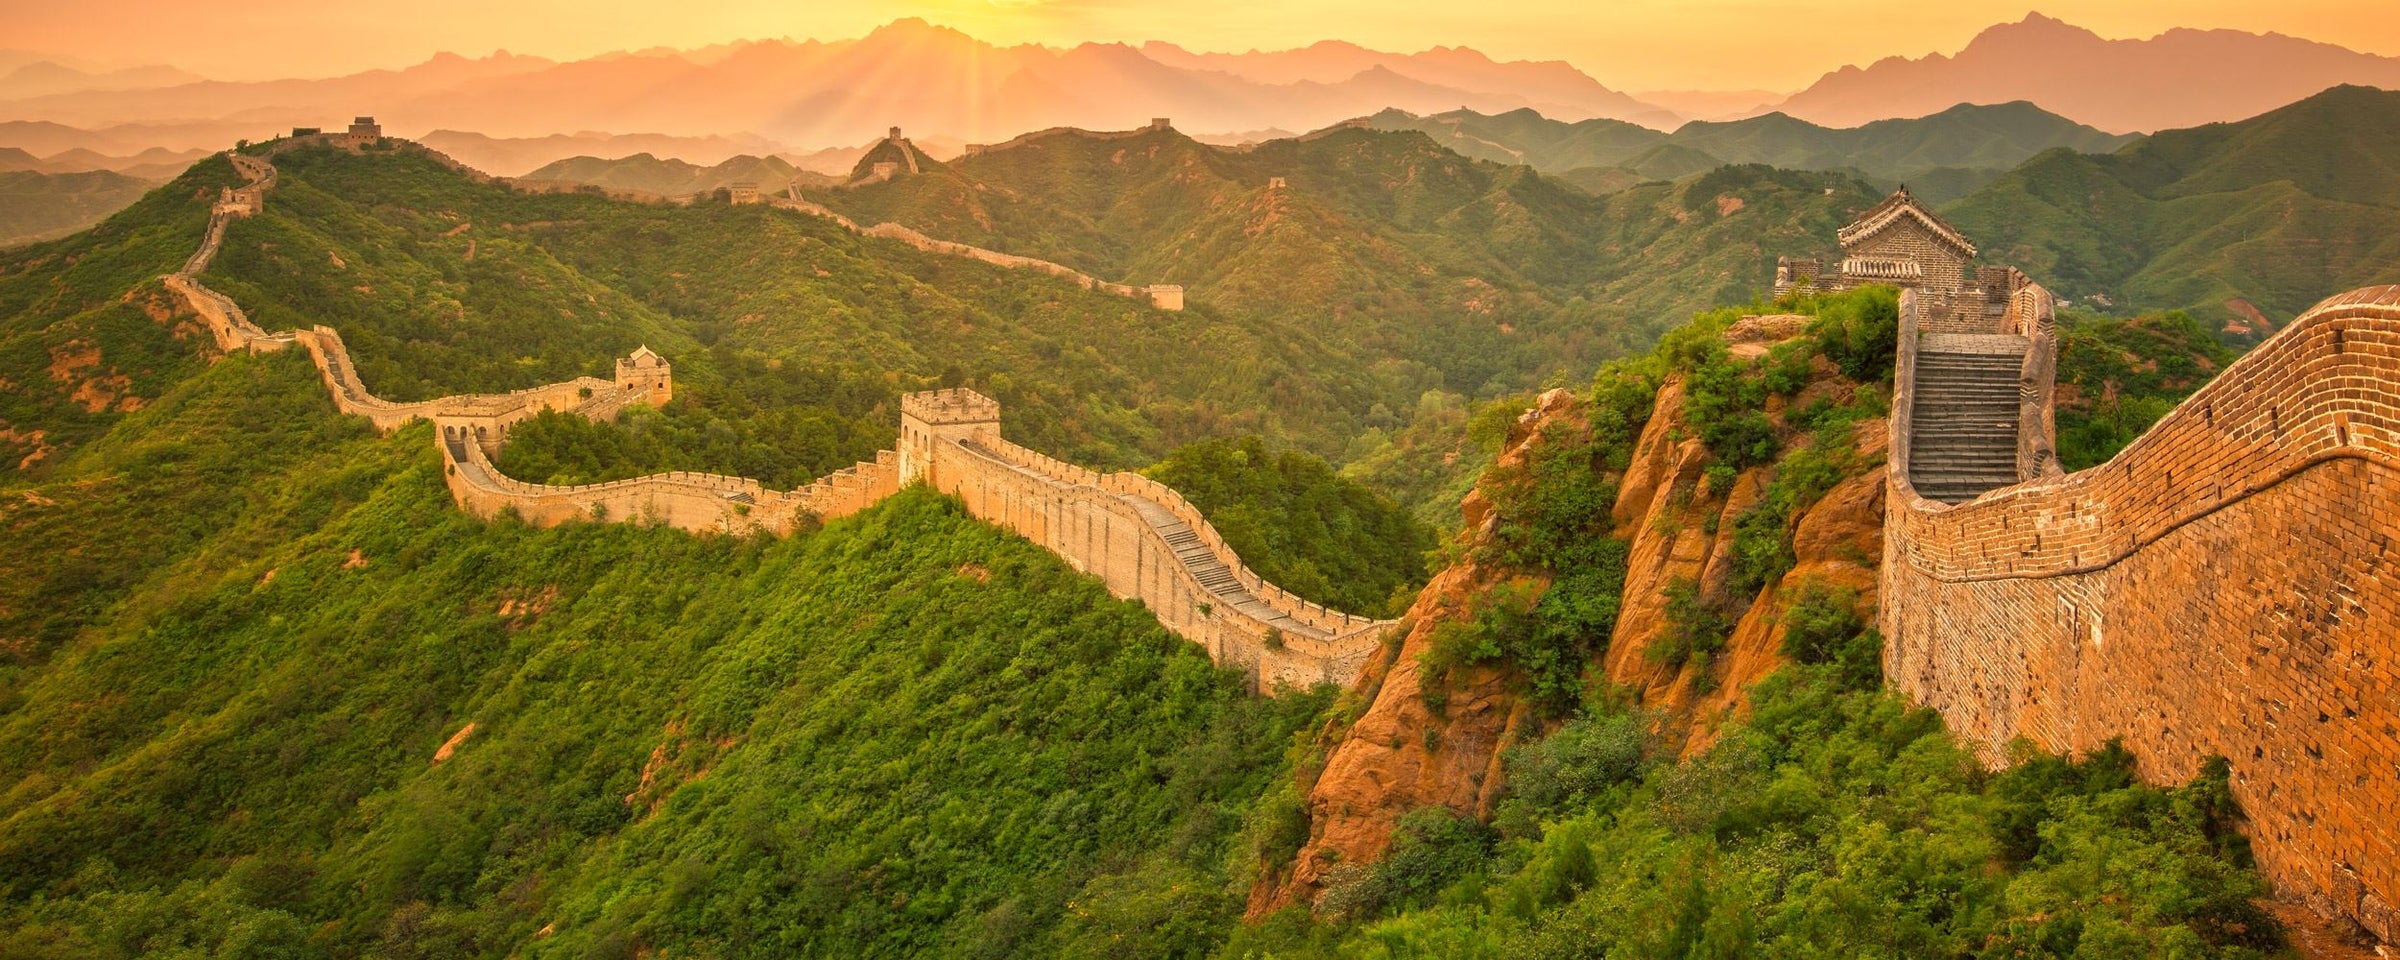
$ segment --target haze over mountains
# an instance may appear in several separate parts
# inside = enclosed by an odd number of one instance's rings
[[[1123,130],[1164,115],[1193,135],[1305,130],[1390,109],[1426,116],[1464,109],[1488,115],[1528,109],[1561,121],[1612,119],[1670,132],[1689,120],[1736,119],[1775,111],[1832,128],[1932,115],[1957,104],[2030,102],[2055,115],[2117,134],[2249,117],[2339,83],[2400,87],[2400,60],[2274,34],[2176,29],[2153,38],[2116,40],[2037,14],[1985,30],[1960,52],[1841,68],[1789,98],[1767,90],[1666,91],[1644,101],[1564,62],[1499,61],[1473,49],[1440,46],[1404,55],[1331,40],[1292,50],[1207,54],[1165,42],[1002,46],[920,20],[903,19],[848,40],[756,40],[689,50],[649,49],[566,62],[501,52],[475,59],[444,52],[406,69],[365,71],[332,78],[239,82],[207,81],[168,67],[88,69],[35,60],[18,51],[0,59],[0,124],[44,122],[136,141],[130,150],[58,140],[57,131],[0,129],[0,144],[42,154],[78,146],[117,154],[154,146],[182,150],[374,113],[394,134],[418,137],[444,129],[504,139],[541,138],[581,131],[754,141],[737,150],[678,157],[707,165],[733,155],[859,147],[895,123],[919,139],[991,142],[1054,125]],[[518,172],[586,150],[515,158]],[[54,140],[46,150],[24,138],[38,135]],[[620,155],[660,150],[643,144]]]
[[[1788,169],[1853,171],[1887,188],[1905,182],[1936,203],[1962,196],[2039,153],[2059,147],[2086,153],[2110,152],[2137,138],[2111,134],[2069,120],[2025,102],[1985,106],[1962,104],[1923,118],[1882,120],[1849,129],[1828,128],[1777,113],[1730,122],[1692,122],[1669,134],[1618,121],[1596,119],[1567,124],[1526,110],[1493,116],[1462,110],[1422,117],[1391,109],[1372,118],[1377,129],[1418,130],[1462,155],[1504,163],[1522,163],[1593,189],[1633,178],[1675,179],[1729,163],[1761,163]]]
[[[2113,132],[2142,132],[2248,118],[2342,83],[2400,88],[2400,60],[2272,33],[2264,35],[2228,30],[2174,29],[2148,39],[2105,40],[2090,31],[2037,13],[2020,22],[1989,27],[1955,56],[1891,57],[1863,69],[1853,66],[1829,74],[1776,108],[1793,116],[1831,126],[1852,126],[1889,117],[1921,116],[1958,103],[1993,103],[2028,100],[2058,114]]]

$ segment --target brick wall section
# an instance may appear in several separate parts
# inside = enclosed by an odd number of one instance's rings
[[[2259,864],[2283,892],[2357,921],[2387,941],[2400,933],[2400,606],[2400,287],[2377,287],[2328,299],[2236,363],[2107,464],[2067,476],[2041,476],[1952,508],[1917,497],[1906,482],[1907,408],[1914,330],[1905,315],[1881,587],[1886,669],[1895,687],[1938,712],[1989,761],[1999,762],[2019,735],[2049,750],[2083,752],[2122,737],[2150,782],[2185,781],[2212,754],[2232,760],[2234,792],[2250,815]]]
[[[1000,438],[997,403],[964,390],[912,395],[904,400],[900,458],[903,483],[920,481],[961,499],[971,515],[1013,531],[1053,551],[1077,569],[1101,579],[1113,595],[1142,602],[1172,631],[1203,646],[1217,662],[1245,671],[1263,689],[1281,684],[1350,683],[1394,623],[1353,616],[1290,595],[1249,571],[1200,513],[1173,490],[1135,473],[1099,473],[1035,453]],[[1188,526],[1208,553],[1228,568],[1239,592],[1204,585],[1161,532],[1158,514]]]

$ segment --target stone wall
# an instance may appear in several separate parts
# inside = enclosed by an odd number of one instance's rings
[[[789,197],[770,198],[767,202],[776,207],[829,219],[845,229],[862,235],[897,241],[926,252],[964,257],[1007,269],[1027,270],[1044,273],[1073,282],[1085,288],[1148,301],[1158,309],[1176,311],[1184,309],[1184,289],[1177,285],[1136,286],[1105,281],[1057,263],[934,238],[898,223],[886,222],[866,227],[824,206],[802,198],[800,184],[796,180],[788,186]]]
[[[970,514],[1018,534],[1053,551],[1078,570],[1101,579],[1113,595],[1142,602],[1170,630],[1201,645],[1218,662],[1244,671],[1261,687],[1351,682],[1394,623],[1352,616],[1288,594],[1249,571],[1203,516],[1175,491],[1136,473],[1098,473],[1035,453],[1000,438],[996,405],[969,390],[913,395],[904,407],[900,458],[904,482],[920,481],[962,500]],[[1231,582],[1207,582],[1190,558],[1198,550],[1222,565]],[[1195,541],[1179,546],[1167,538],[1187,530]]]
[[[2328,299],[2225,371],[2107,464],[2066,476],[2044,475],[1952,508],[1917,497],[1906,482],[1906,399],[1916,303],[1904,302],[1903,357],[1893,430],[1881,589],[1886,671],[1897,690],[1938,711],[1988,762],[2000,762],[2017,736],[2052,751],[2085,752],[2122,737],[2150,782],[2185,781],[2213,754],[2231,759],[2233,791],[2250,817],[2259,864],[2282,892],[2357,921],[2388,941],[2400,932],[2400,619],[2400,287],[2377,287]]]

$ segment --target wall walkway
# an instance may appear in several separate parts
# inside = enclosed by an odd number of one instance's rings
[[[2061,477],[2051,463],[2047,357],[2028,357],[2028,381],[2040,379],[2021,437],[2023,481],[1953,507],[1919,497],[1908,482],[1909,411],[1918,309],[1904,297],[1881,591],[1886,671],[1896,688],[1937,711],[1990,762],[2001,762],[2018,736],[2051,751],[2086,752],[2121,737],[2151,782],[2186,781],[2210,755],[2231,759],[2233,791],[2251,818],[2258,863],[2282,891],[2354,920],[2389,942],[2400,933],[2400,564],[2400,287],[2374,287],[2326,300],[2223,372],[2105,465]]]

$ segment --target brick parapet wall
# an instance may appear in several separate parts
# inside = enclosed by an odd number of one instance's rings
[[[800,509],[794,495],[776,493],[747,478],[692,472],[672,472],[589,485],[559,486],[529,483],[504,476],[489,460],[483,448],[461,425],[436,421],[445,462],[445,478],[456,502],[469,513],[488,519],[509,510],[535,526],[552,526],[574,520],[656,522],[688,530],[737,534],[758,531],[788,533]]]
[[[1051,459],[989,436],[963,440],[937,437],[934,462],[923,478],[941,492],[959,497],[972,515],[1015,532],[1056,553],[1080,571],[1100,578],[1113,595],[1142,602],[1172,632],[1198,643],[1219,663],[1244,671],[1261,687],[1351,682],[1379,644],[1391,623],[1328,613],[1314,604],[1315,622],[1285,627],[1242,608],[1200,582],[1133,500],[1137,497],[1167,508],[1181,520],[1189,506],[1174,496],[1175,507],[1152,497],[1161,487],[1134,474],[1101,474]],[[1291,614],[1294,599],[1276,590],[1275,597],[1258,596],[1278,613]],[[1192,526],[1216,553],[1223,548],[1212,527]],[[1233,559],[1247,583],[1258,582]],[[1325,629],[1346,623],[1350,629],[1337,633]]]
[[[2083,752],[2122,737],[2153,783],[2187,780],[2211,754],[2231,758],[2234,793],[2249,813],[2260,866],[2282,891],[2354,920],[2389,941],[2400,931],[2400,672],[2400,322],[2400,287],[2377,287],[2328,299],[2226,370],[2108,463],[2070,475],[2041,477],[1953,507],[1918,498],[1905,480],[1913,346],[1904,335],[1894,417],[1881,597],[1887,675],[1901,692],[1935,709],[1991,763],[2020,735],[2049,750]]]

